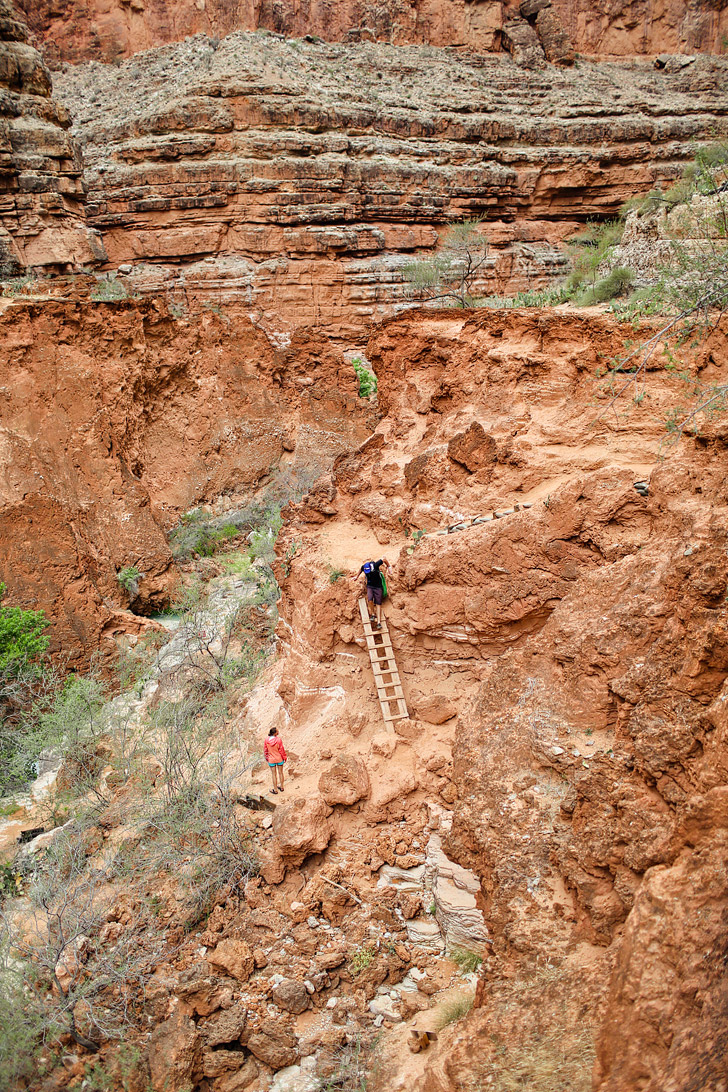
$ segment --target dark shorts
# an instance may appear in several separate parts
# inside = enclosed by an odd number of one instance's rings
[[[383,590],[381,587],[377,588],[367,585],[367,594],[366,596],[368,601],[373,602],[377,605],[382,605],[383,601]]]

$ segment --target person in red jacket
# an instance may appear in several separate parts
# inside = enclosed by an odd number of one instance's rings
[[[278,727],[272,727],[264,742],[264,757],[270,768],[273,782],[272,793],[284,792],[284,782],[283,765],[287,758],[286,752],[282,741],[278,734]]]

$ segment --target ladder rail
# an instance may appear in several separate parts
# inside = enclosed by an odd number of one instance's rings
[[[373,630],[364,598],[359,598],[359,607],[363,625],[367,650],[369,654],[377,695],[379,701],[383,719],[388,731],[393,731],[393,722],[410,717],[386,621],[383,618],[381,630]]]

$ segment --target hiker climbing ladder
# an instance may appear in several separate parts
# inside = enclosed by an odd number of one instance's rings
[[[378,630],[374,629],[370,620],[365,599],[361,598],[358,602],[379,699],[385,724],[390,727],[392,722],[409,717],[386,621],[382,616],[382,628]]]

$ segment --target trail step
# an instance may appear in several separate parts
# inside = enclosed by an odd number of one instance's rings
[[[406,703],[386,621],[383,616],[381,630],[374,629],[370,621],[365,598],[360,598],[359,607],[363,625],[367,648],[370,658],[377,693],[384,721],[389,731],[393,731],[392,725],[395,721],[409,717]]]

